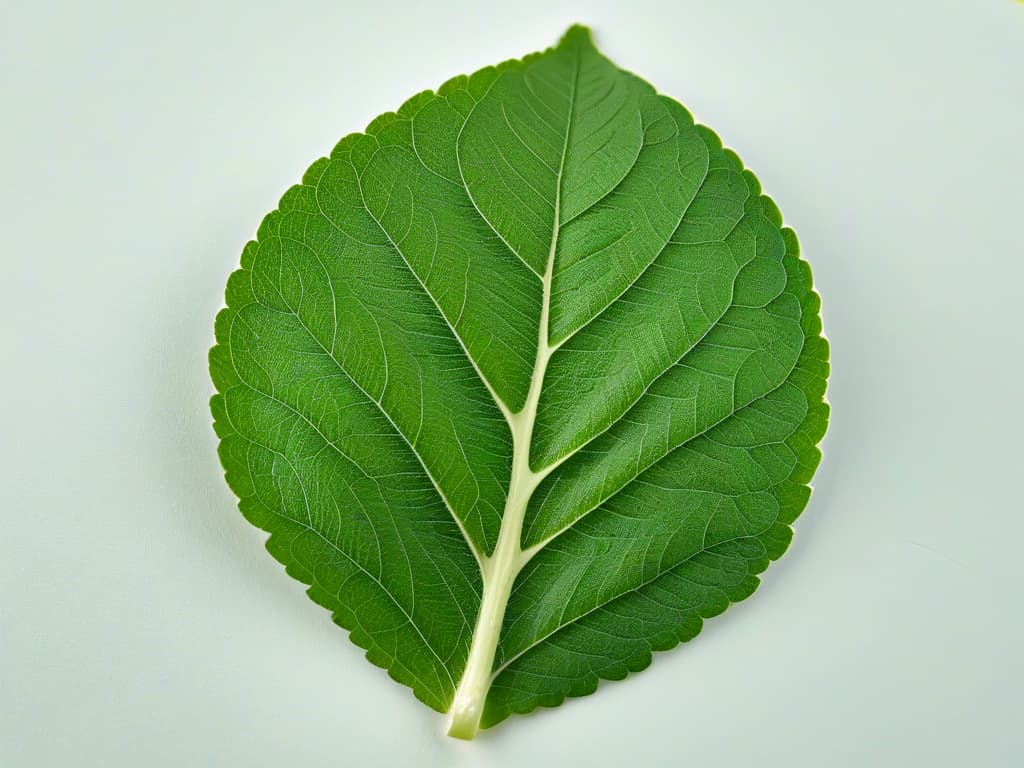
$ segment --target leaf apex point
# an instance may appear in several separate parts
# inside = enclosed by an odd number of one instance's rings
[[[559,43],[559,47],[571,45],[575,44],[593,48],[594,46],[591,30],[588,26],[578,23],[573,23],[566,31],[563,35]]]

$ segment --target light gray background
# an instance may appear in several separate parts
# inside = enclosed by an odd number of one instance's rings
[[[1021,326],[1024,194],[1024,5],[1006,0],[597,3],[344,3],[315,4],[77,3],[6,7],[0,27],[1,286],[0,764],[8,768],[63,766],[374,766],[378,765],[1021,766],[1022,677]],[[655,659],[652,669],[555,710],[512,720],[469,745],[442,737],[444,722],[373,666],[262,550],[263,537],[240,517],[219,470],[207,406],[206,353],[227,276],[261,218],[313,160],[376,115],[458,73],[548,46],[574,20],[588,22],[605,53],[687,104],[753,167],[800,235],[823,298],[834,363],[829,396],[835,410],[814,495],[788,556],[770,570],[758,595],[708,624],[697,641]]]

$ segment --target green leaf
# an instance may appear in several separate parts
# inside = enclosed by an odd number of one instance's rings
[[[597,53],[585,28],[573,26],[556,48],[456,78],[380,117],[315,163],[264,221],[229,282],[209,362],[216,390],[212,405],[226,478],[248,520],[271,534],[266,547],[377,663],[430,707],[451,714],[451,735],[466,737],[509,716],[593,692],[601,679],[618,679],[649,665],[651,654],[695,637],[704,620],[754,592],[760,573],[785,551],[807,498],[828,416],[824,395],[829,358],[809,269],[800,258],[795,235],[734,153],[676,103]]]

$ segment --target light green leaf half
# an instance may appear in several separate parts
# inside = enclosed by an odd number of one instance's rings
[[[739,159],[676,103],[597,53],[585,28],[573,27],[555,49],[456,78],[380,117],[315,163],[266,218],[230,279],[209,362],[216,390],[212,405],[225,473],[247,519],[271,534],[266,547],[377,663],[431,708],[451,714],[450,734],[467,738],[507,717],[595,691],[599,679],[618,679],[649,665],[651,654],[696,636],[704,620],[754,592],[761,572],[788,547],[794,521],[806,504],[828,415],[824,397],[828,355],[809,269],[799,256],[796,237]]]

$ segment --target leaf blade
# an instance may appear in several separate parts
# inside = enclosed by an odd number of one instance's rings
[[[378,664],[439,712],[452,708],[479,658],[481,683],[469,686],[482,703],[454,733],[468,736],[513,714],[555,704],[648,665],[651,653],[695,636],[703,620],[755,591],[759,573],[784,552],[808,494],[828,416],[824,395],[829,347],[821,335],[820,306],[794,236],[749,170],[683,108],[599,55],[583,28],[572,28],[555,49],[449,81],[436,92],[420,93],[317,161],[264,222],[229,282],[209,365],[218,392],[211,404],[227,479],[247,519],[270,533],[267,548]]]

